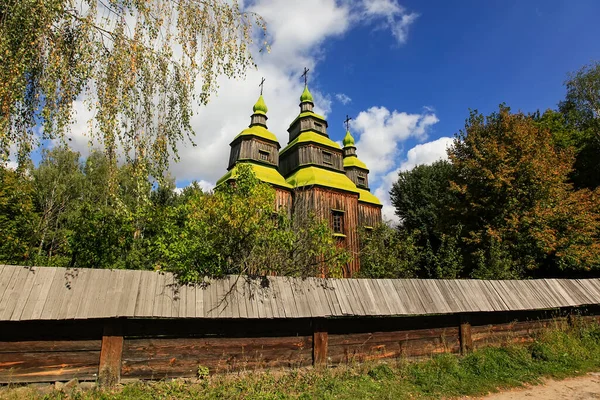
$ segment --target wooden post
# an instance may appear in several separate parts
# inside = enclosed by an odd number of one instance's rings
[[[328,333],[325,324],[325,320],[313,320],[313,366],[327,366],[328,339]]]
[[[113,386],[119,383],[121,371],[121,363],[123,347],[123,341],[124,341],[120,324],[111,321],[105,325],[102,339],[99,368],[98,382],[100,386]]]
[[[471,325],[467,317],[461,314],[460,319],[459,335],[460,341],[460,350],[463,355],[470,353],[473,349],[473,344],[471,332]]]

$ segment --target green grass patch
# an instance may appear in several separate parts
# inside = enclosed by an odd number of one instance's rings
[[[0,391],[0,397],[9,399],[42,398],[51,400],[68,399],[214,399],[392,399],[433,398],[480,395],[525,384],[539,382],[542,377],[562,378],[600,369],[600,325],[579,323],[571,327],[559,326],[541,333],[532,344],[483,348],[463,357],[446,354],[419,361],[393,360],[378,364],[363,364],[325,369],[306,369],[287,371],[253,372],[212,376],[195,383],[187,383],[181,380],[129,384],[111,391],[99,390],[67,393],[55,391],[42,397],[32,389],[6,390]]]

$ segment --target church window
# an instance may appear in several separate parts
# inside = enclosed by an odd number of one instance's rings
[[[259,151],[260,160],[267,161],[268,161],[269,156],[269,152],[268,151],[260,150]]]
[[[324,131],[323,130],[322,124],[314,122],[316,123],[314,123],[315,129],[316,130],[320,132]]]
[[[328,152],[323,151],[323,163],[328,165],[332,165],[332,154]]]
[[[361,186],[366,186],[366,180],[364,176],[359,176],[357,177],[358,185]]]
[[[342,211],[336,210],[332,210],[332,224],[333,232],[336,234],[343,234],[344,232],[344,212]]]

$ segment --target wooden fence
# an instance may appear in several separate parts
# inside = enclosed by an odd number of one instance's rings
[[[441,299],[452,300],[455,307],[465,307],[457,293],[461,285],[468,285],[471,296],[500,281],[434,281],[406,280],[386,282],[375,280],[320,281],[273,278],[246,281],[230,278],[195,287],[179,287],[170,276],[152,272],[130,271],[67,270],[56,268],[31,268],[2,266],[0,270],[0,383],[64,381],[75,378],[111,385],[124,378],[153,379],[197,376],[199,369],[207,368],[213,373],[261,369],[292,368],[306,366],[329,366],[382,359],[427,357],[441,353],[463,353],[482,346],[529,341],[542,329],[557,323],[566,323],[569,315],[578,314],[595,320],[600,314],[598,280],[555,280],[544,283],[554,304],[539,291],[524,292],[510,300],[499,295],[479,304],[479,309],[455,310],[448,303],[433,305],[434,296],[424,288],[449,287],[447,294],[440,292]],[[490,304],[531,304],[535,301],[543,303],[543,307],[481,311]],[[423,289],[407,300],[404,286]],[[294,286],[290,297],[274,295],[286,291],[287,285]],[[421,309],[435,306],[446,311],[428,312]],[[348,312],[353,305],[360,306],[362,314]],[[371,288],[370,295],[360,291],[360,285]],[[531,288],[544,282],[529,281],[526,287]],[[386,287],[395,289],[400,296],[385,292]],[[521,281],[512,281],[509,286],[517,289]],[[419,304],[419,311],[411,311],[411,304]],[[309,316],[298,302],[304,301]],[[336,291],[347,286],[350,292]],[[564,292],[566,297],[560,300],[557,295]],[[268,304],[270,312],[260,309]],[[558,300],[576,304],[563,305]]]

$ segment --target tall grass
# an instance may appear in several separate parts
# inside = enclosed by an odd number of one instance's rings
[[[465,356],[449,355],[438,355],[426,360],[410,362],[400,359],[378,364],[366,364],[324,369],[310,369],[287,371],[256,372],[233,375],[214,376],[192,384],[180,380],[129,384],[115,390],[64,393],[56,391],[46,395],[45,399],[200,399],[390,399],[435,398],[482,394],[528,383],[538,383],[542,377],[562,378],[600,369],[600,325],[578,322],[570,326],[563,324],[543,332],[530,344],[483,348]],[[33,389],[0,392],[0,397],[12,399],[37,398]]]

